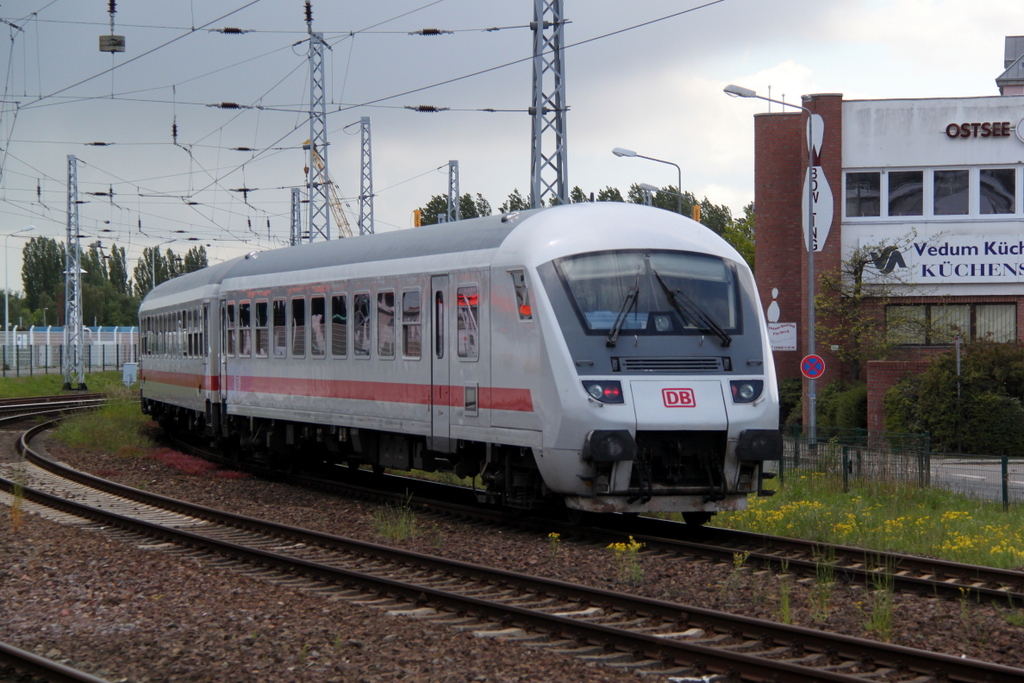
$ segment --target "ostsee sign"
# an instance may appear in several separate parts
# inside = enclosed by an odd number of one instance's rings
[[[871,280],[887,275],[906,283],[921,284],[1024,283],[1024,240],[1018,235],[999,235],[955,235],[916,240],[896,248],[891,246],[879,248],[880,244],[891,243],[891,237],[864,237],[859,240],[860,248],[866,251],[869,261],[865,273]]]

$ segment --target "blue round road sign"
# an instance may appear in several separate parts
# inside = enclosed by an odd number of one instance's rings
[[[801,371],[803,375],[809,379],[817,379],[823,374],[825,367],[824,361],[820,356],[811,354],[804,357],[801,363]]]

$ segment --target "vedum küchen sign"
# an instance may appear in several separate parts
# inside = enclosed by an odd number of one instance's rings
[[[1024,240],[1018,235],[998,235],[950,235],[916,240],[898,247],[888,246],[880,249],[878,245],[891,244],[892,237],[861,237],[859,246],[866,251],[869,259],[868,270],[873,275],[892,275],[902,282],[919,284],[1024,283]]]

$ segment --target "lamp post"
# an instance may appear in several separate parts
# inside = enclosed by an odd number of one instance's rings
[[[5,285],[4,292],[5,296],[4,305],[4,333],[5,331],[4,341],[5,345],[9,345],[10,340],[9,317],[9,279],[8,240],[11,236],[35,229],[35,225],[30,225],[5,235],[4,243],[5,261]]]
[[[632,150],[616,147],[611,152],[616,156],[621,157],[633,157],[645,159],[674,166],[677,170],[678,178],[678,212],[682,215],[682,200],[681,177],[681,169],[679,165],[672,162],[647,156],[641,155]]]
[[[813,355],[815,351],[815,290],[814,237],[814,215],[813,192],[811,177],[813,166],[813,114],[807,107],[774,99],[756,94],[754,90],[731,84],[724,88],[724,92],[732,97],[754,98],[802,110],[808,117],[807,144],[807,215],[806,236],[808,284],[807,297],[807,330],[806,355]],[[809,444],[816,444],[816,380],[808,377],[808,430]]]

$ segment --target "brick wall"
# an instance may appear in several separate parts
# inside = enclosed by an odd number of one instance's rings
[[[884,397],[887,390],[899,381],[912,374],[920,374],[929,366],[930,360],[925,359],[911,360],[870,361],[867,364],[867,385],[868,389],[867,426],[869,430],[884,430]]]

